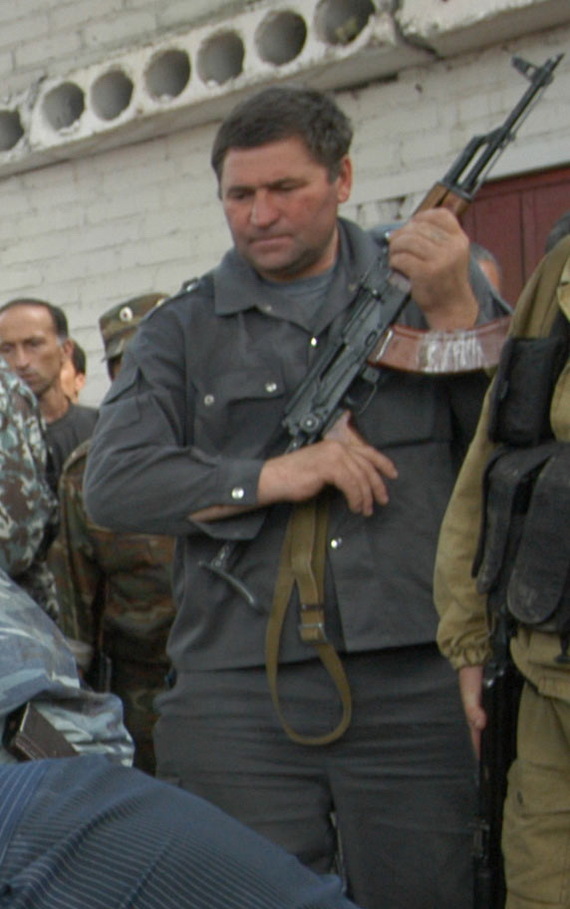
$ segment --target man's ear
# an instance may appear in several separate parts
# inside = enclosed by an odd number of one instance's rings
[[[62,355],[62,362],[71,358],[73,350],[73,344],[72,339],[68,338],[61,342],[60,347]]]
[[[337,178],[337,196],[339,204],[346,202],[349,199],[352,187],[353,173],[352,162],[349,156],[344,156],[340,163],[339,172]]]

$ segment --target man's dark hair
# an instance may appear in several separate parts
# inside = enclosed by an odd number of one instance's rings
[[[220,182],[224,160],[229,150],[234,148],[247,149],[297,136],[303,141],[314,160],[326,168],[330,179],[334,180],[338,174],[341,160],[348,152],[352,138],[352,127],[348,118],[339,108],[334,100],[329,96],[317,91],[293,86],[275,86],[263,90],[240,103],[223,121],[214,140],[210,162]]]
[[[69,336],[69,332],[67,318],[63,310],[59,307],[43,300],[34,298],[16,298],[8,302],[0,307],[0,314],[8,310],[17,306],[40,306],[45,308],[50,314],[55,332],[60,341],[66,340]]]
[[[87,358],[84,349],[80,346],[78,342],[72,339],[71,361],[76,372],[83,375],[86,375]]]
[[[550,252],[558,243],[561,239],[570,233],[570,211],[567,211],[555,222],[548,235],[545,246],[545,253]]]

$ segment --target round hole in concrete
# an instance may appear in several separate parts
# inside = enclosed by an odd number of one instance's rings
[[[0,151],[7,151],[13,149],[24,133],[19,114],[17,111],[11,111],[5,110],[0,112]]]
[[[97,79],[91,87],[90,98],[91,105],[96,115],[103,120],[109,121],[117,118],[129,106],[133,91],[133,84],[130,78],[121,70],[116,69],[108,72]]]
[[[307,36],[307,27],[303,18],[296,13],[289,11],[285,11],[268,15],[262,22],[258,28],[255,39],[258,52],[260,56],[264,61],[277,65],[282,65],[296,58],[302,50]]]
[[[185,88],[190,80],[191,70],[190,60],[186,52],[178,49],[170,49],[156,55],[152,60],[145,74],[146,87],[150,95],[156,99],[171,99],[177,97]]]
[[[225,31],[214,35],[203,44],[199,50],[197,64],[198,72],[203,82],[215,82],[220,85],[237,76],[242,72],[244,55],[244,46],[239,35],[231,31]]]
[[[365,27],[370,17],[374,12],[374,6],[371,0],[320,0],[315,15],[315,25],[317,33],[320,39],[334,45],[346,45],[356,38]]]
[[[54,130],[58,131],[70,126],[80,118],[85,108],[84,94],[81,88],[72,82],[64,82],[48,92],[43,101],[42,109],[47,122]]]

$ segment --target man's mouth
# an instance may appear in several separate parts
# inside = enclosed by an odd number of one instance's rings
[[[18,374],[20,378],[28,384],[32,384],[37,377],[35,373],[24,370],[17,370]]]
[[[260,236],[252,237],[249,241],[250,245],[261,247],[267,246],[269,247],[287,242],[290,238],[286,235],[267,235],[265,236]]]

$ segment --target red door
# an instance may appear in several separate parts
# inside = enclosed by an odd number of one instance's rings
[[[515,303],[522,288],[543,255],[546,238],[555,221],[563,214],[570,210],[570,166],[559,169],[488,182],[482,189],[464,216],[463,223],[466,231],[471,238],[487,248],[496,256],[503,270],[503,295],[508,302]]]

